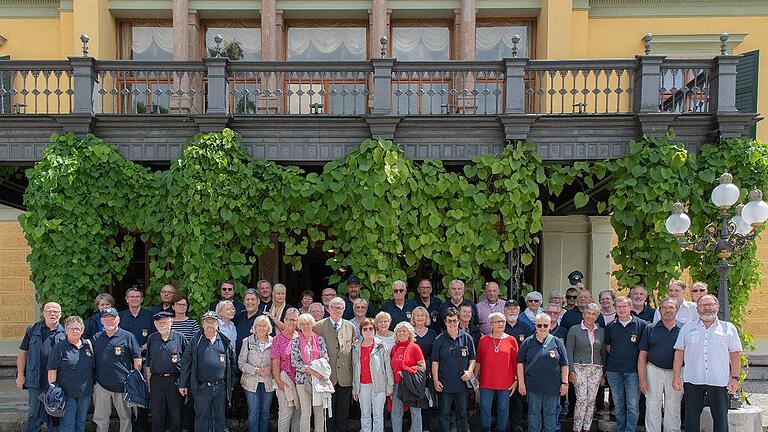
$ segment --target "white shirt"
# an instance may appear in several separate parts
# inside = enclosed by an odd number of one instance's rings
[[[676,321],[681,325],[683,325],[691,322],[695,322],[699,321],[699,315],[697,309],[696,303],[690,301],[684,300],[680,306],[676,315]],[[658,323],[661,319],[660,314],[660,310],[656,309],[654,316],[653,323],[654,324]]]
[[[730,353],[743,351],[737,330],[732,323],[716,319],[707,330],[702,321],[698,320],[684,325],[681,329],[674,347],[675,349],[684,350],[684,367],[682,371],[682,381],[698,385],[707,385],[721,387],[726,387],[730,378]]]

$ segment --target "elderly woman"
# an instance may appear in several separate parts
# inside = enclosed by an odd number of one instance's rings
[[[603,372],[604,346],[604,329],[595,324],[600,310],[598,304],[590,303],[584,306],[583,319],[580,325],[574,325],[569,330],[566,343],[570,369],[569,380],[574,384],[576,395],[576,402],[574,412],[573,431],[591,431],[592,418],[595,406],[595,400]]]
[[[285,284],[276,283],[272,290],[272,304],[265,313],[270,318],[276,329],[278,331],[282,330],[284,317],[287,310],[290,306],[286,302],[286,298],[287,290]]]
[[[71,316],[65,320],[64,327],[66,335],[66,339],[59,342],[53,347],[48,357],[48,383],[56,382],[62,389],[66,398],[64,415],[61,419],[59,429],[63,431],[83,432],[85,428],[86,417],[90,406],[93,387],[94,353],[91,343],[81,337],[85,326],[80,316]]]
[[[495,399],[497,408],[496,415],[496,432],[503,432],[507,431],[509,402],[510,393],[516,388],[515,376],[517,368],[517,361],[518,345],[515,338],[505,334],[506,319],[503,313],[496,312],[489,314],[491,333],[481,337],[478,344],[474,371],[479,377],[480,430],[486,432],[491,430],[491,411],[492,405]]]
[[[427,309],[422,306],[417,306],[411,313],[411,317],[410,324],[414,327],[416,344],[420,347],[425,358],[426,363],[429,367],[427,367],[427,385],[432,387],[431,371],[431,354],[433,345],[437,335],[436,331],[428,326],[432,325],[430,315]],[[422,423],[425,430],[429,430],[432,420],[432,409],[424,409],[422,412]]]
[[[403,414],[403,403],[397,396],[397,388],[402,379],[403,371],[414,373],[417,367],[424,369],[427,367],[421,350],[415,342],[415,332],[413,327],[407,322],[402,322],[397,324],[394,331],[397,341],[390,354],[390,362],[392,370],[394,382],[391,417],[393,432],[402,432]],[[409,410],[411,414],[411,423],[410,432],[422,432],[421,410],[419,407],[409,406]]]
[[[393,378],[388,349],[383,342],[375,337],[375,325],[373,319],[363,318],[359,325],[359,331],[362,336],[361,340],[355,341],[352,347],[352,365],[353,369],[352,398],[360,402],[361,420],[361,432],[384,431],[384,409],[387,396],[392,395],[393,385]]]
[[[272,341],[271,333],[272,327],[269,316],[261,315],[254,320],[252,327],[252,334],[243,340],[238,361],[238,365],[241,372],[241,384],[245,392],[248,409],[248,418],[247,423],[249,432],[269,432],[270,409],[273,393],[273,377],[270,356]]]
[[[519,319],[528,323],[531,327],[535,327],[534,324],[538,316],[544,313],[542,304],[543,300],[543,296],[538,291],[532,291],[526,295],[525,299],[526,303],[526,308],[522,314]]]
[[[459,317],[459,329],[467,333],[471,336],[473,341],[476,346],[479,340],[482,335],[479,325],[473,323],[472,306],[471,304],[463,304],[458,307]]]
[[[566,396],[568,389],[568,360],[566,348],[561,339],[553,336],[549,332],[552,319],[548,314],[542,314],[536,320],[536,330],[533,336],[525,339],[519,348],[517,370],[518,388],[521,395],[527,395],[528,403],[528,425],[529,431],[537,431],[552,432],[559,430],[560,396]]]
[[[115,303],[114,297],[107,293],[101,293],[95,296],[93,303],[94,314],[90,317],[85,326],[82,336],[85,339],[90,339],[97,333],[103,331],[103,326],[101,322],[101,311],[110,307],[114,307]]]
[[[199,325],[196,320],[189,318],[188,313],[189,303],[186,294],[182,292],[177,292],[174,296],[172,302],[172,312],[174,313],[172,325],[171,329],[182,334],[188,342],[200,329]]]
[[[300,302],[298,310],[300,314],[309,313],[309,308],[312,303],[314,303],[314,292],[310,290],[306,290],[301,293]]]
[[[376,325],[376,335],[387,347],[390,351],[393,348],[396,342],[395,333],[389,329],[392,319],[390,314],[386,312],[379,312],[376,316],[374,320]]]
[[[562,310],[560,318],[564,315],[567,310],[563,307],[565,303],[565,296],[562,290],[556,289],[549,295],[549,299],[548,303],[553,303],[557,304],[561,306]]]
[[[616,296],[614,291],[609,289],[600,292],[598,297],[600,305],[600,309],[596,324],[603,328],[604,328],[615,319],[616,315],[615,308],[615,302]]]
[[[313,332],[313,328],[316,323],[315,318],[309,314],[301,314],[298,319],[299,335],[291,342],[291,364],[295,371],[296,391],[301,405],[300,432],[310,432],[310,418],[314,412],[314,432],[324,432],[325,419],[322,404],[313,406],[311,382],[310,376],[316,376],[320,377],[319,373],[310,368],[312,361],[322,358],[328,359],[328,353],[324,339]]]
[[[229,339],[233,352],[236,351],[237,331],[236,326],[233,320],[236,313],[236,309],[234,303],[229,300],[222,300],[216,304],[216,312],[219,316],[218,323],[218,331],[220,332]]]
[[[362,298],[357,298],[352,302],[353,307],[353,311],[354,317],[349,321],[354,325],[356,338],[357,339],[361,338],[360,327],[360,323],[367,317],[368,301]]]
[[[299,314],[298,308],[289,308],[285,313],[283,330],[273,338],[270,356],[272,362],[273,378],[275,383],[278,402],[278,432],[298,431],[301,412],[301,407],[298,400],[289,400],[286,395],[295,395],[295,370],[291,363],[291,344],[297,336],[296,330]]]

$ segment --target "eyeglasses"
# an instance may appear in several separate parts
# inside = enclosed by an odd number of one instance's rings
[[[538,303],[541,301],[537,299],[530,299],[526,301],[529,303]]]
[[[223,287],[222,286],[221,291],[230,292],[228,291],[232,291],[235,289],[233,288],[227,288]]]
[[[83,331],[83,329],[78,327],[70,327],[66,329],[74,333],[79,333]]]
[[[424,286],[418,286],[419,289],[430,289],[433,287],[426,285],[422,285]]]
[[[701,303],[697,306],[706,307],[713,307],[717,306],[717,303]]]
[[[372,327],[366,327],[362,328],[362,330],[363,332],[368,331],[374,331],[376,330]]]
[[[566,299],[573,300],[577,299],[577,296],[566,296]]]
[[[504,321],[497,320],[495,321],[490,322],[490,324],[503,324],[506,322]]]
[[[448,324],[454,324],[459,322],[459,320],[457,319],[447,319],[444,321]]]
[[[539,328],[549,328],[549,324],[536,324],[536,327]]]
[[[160,293],[163,294],[172,294],[176,293],[174,291],[166,290],[161,290]]]
[[[403,293],[407,290],[403,289],[396,289],[392,291],[395,293]]]
[[[691,292],[707,292],[707,290],[705,289],[698,289],[694,290],[691,290]]]

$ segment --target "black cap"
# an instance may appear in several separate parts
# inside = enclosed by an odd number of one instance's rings
[[[349,276],[346,282],[347,285],[356,284],[356,285],[360,285],[360,279],[356,276],[352,275],[350,276]]]
[[[216,319],[216,320],[220,319],[220,316],[214,311],[208,311],[204,313],[201,318],[201,321],[207,319]]]
[[[103,317],[109,315],[114,316],[112,317],[117,317],[119,316],[118,312],[115,308],[111,307],[108,307],[101,311],[101,317]]]
[[[583,277],[584,277],[582,273],[580,271],[576,270],[570,273],[567,277],[571,285],[575,285],[582,281]]]
[[[167,318],[172,318],[173,314],[170,312],[165,311],[161,311],[154,314],[153,319],[155,321],[161,320]]]
[[[519,308],[519,303],[518,301],[514,299],[509,299],[511,300],[507,300],[505,304],[505,308],[508,308],[514,306],[518,306]]]

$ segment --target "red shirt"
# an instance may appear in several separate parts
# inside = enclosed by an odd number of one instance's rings
[[[372,384],[372,381],[370,365],[370,358],[373,347],[373,345],[368,346],[361,346],[361,351],[360,360],[361,364],[360,375],[360,384]]]
[[[416,344],[410,341],[404,342],[397,342],[391,352],[391,366],[394,377],[394,383],[397,384],[400,382],[401,378],[398,372],[402,371],[415,372],[415,368],[418,362],[424,360],[423,354],[420,347]]]
[[[480,388],[498,390],[509,389],[515,381],[517,368],[517,362],[518,344],[514,337],[508,337],[501,339],[495,339],[489,334],[481,337],[478,344],[476,358],[476,363],[481,364],[479,383]],[[498,352],[495,351],[498,345]]]

